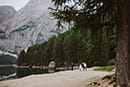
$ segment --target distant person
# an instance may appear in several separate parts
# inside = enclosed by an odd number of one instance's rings
[[[48,66],[48,72],[51,73],[55,72],[56,65],[54,61],[51,61]]]
[[[71,63],[71,68],[72,72],[74,69],[74,65],[75,64]]]
[[[82,71],[83,71],[83,68],[81,63],[79,66],[79,70]]]
[[[86,70],[87,72],[87,64],[85,63],[83,63],[83,70]]]
[[[84,72],[85,67],[83,62],[81,65],[82,65],[83,70]]]

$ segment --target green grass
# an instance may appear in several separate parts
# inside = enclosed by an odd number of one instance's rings
[[[98,71],[109,71],[109,72],[113,70],[115,67],[116,66],[101,66],[103,67],[98,67],[93,70]]]

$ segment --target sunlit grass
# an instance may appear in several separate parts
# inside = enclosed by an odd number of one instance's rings
[[[113,70],[115,67],[116,66],[101,66],[103,67],[98,67],[93,70],[100,71],[109,71],[109,72]]]

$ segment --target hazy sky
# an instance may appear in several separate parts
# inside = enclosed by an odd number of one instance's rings
[[[17,10],[18,10],[24,6],[29,0],[0,0],[0,5],[8,5],[12,6]]]

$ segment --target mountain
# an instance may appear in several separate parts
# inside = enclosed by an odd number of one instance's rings
[[[16,11],[13,7],[9,6],[0,6],[0,25],[4,24],[6,22],[16,14]]]
[[[6,25],[7,27],[8,22],[16,13],[16,11],[13,7],[9,6],[0,6],[0,39],[4,38],[5,36],[5,30],[7,29]]]
[[[24,7],[17,12],[16,13],[9,21],[6,25],[5,34],[5,38],[3,39],[0,38],[0,49],[5,50],[3,51],[8,51],[18,53],[21,51],[19,50],[25,49],[30,46],[35,44],[43,42],[49,39],[51,36],[56,35],[56,33],[55,31],[57,30],[55,26],[56,22],[51,16],[50,18],[49,11],[48,7],[52,6],[51,1],[52,0],[30,0]],[[2,29],[0,30],[5,30],[3,29]],[[2,9],[1,6],[0,8]],[[11,14],[10,11],[9,13]]]

